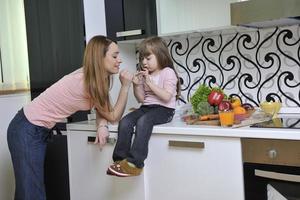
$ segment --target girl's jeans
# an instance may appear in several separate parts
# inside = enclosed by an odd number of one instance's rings
[[[8,129],[7,134],[8,146],[10,151],[14,169],[15,179],[16,184],[15,193],[15,200],[45,200],[46,198],[44,183],[44,163],[47,141],[47,139],[51,131],[51,130],[44,127],[37,126],[30,123],[25,116],[22,108],[16,115],[10,123]]]
[[[144,164],[144,160],[147,158],[148,150],[148,145],[153,128],[154,125],[162,124],[167,123],[171,121],[174,115],[174,109],[165,107],[158,105],[143,105],[138,109],[128,114],[119,122],[118,131],[118,139],[114,150],[113,157],[113,161],[119,161],[125,159],[130,162],[134,164],[139,168],[143,168]],[[135,134],[134,140],[132,141],[133,134]]]

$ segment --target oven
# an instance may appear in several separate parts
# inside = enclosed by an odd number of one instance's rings
[[[300,200],[300,141],[292,140],[261,139],[243,138],[242,142],[244,177],[245,200]]]

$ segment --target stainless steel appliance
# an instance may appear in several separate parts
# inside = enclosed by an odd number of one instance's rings
[[[249,127],[256,128],[279,128],[300,129],[300,118],[296,118],[287,117],[283,118],[275,118],[268,121],[263,122],[254,124]]]
[[[248,139],[242,139],[243,158],[244,168],[245,200],[300,200],[300,141],[290,140],[260,139]]]

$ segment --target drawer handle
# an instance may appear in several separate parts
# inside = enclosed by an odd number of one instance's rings
[[[274,172],[261,170],[255,169],[255,175],[261,177],[273,179],[278,180],[288,181],[292,182],[296,182],[300,183],[300,176],[298,175],[289,174]]]
[[[274,159],[277,157],[277,153],[276,149],[272,149],[268,151],[269,158]]]
[[[141,35],[142,34],[142,30],[140,29],[136,29],[138,30],[132,30],[126,31],[116,32],[116,37],[120,37],[131,36]]]
[[[115,144],[117,140],[117,139],[112,137],[108,137],[107,139],[107,143],[110,144]],[[94,143],[94,142],[96,138],[95,136],[88,136],[87,141],[89,143]]]
[[[169,140],[169,146],[172,147],[182,147],[193,148],[197,148],[204,149],[205,145],[204,142],[197,142],[185,141],[181,141]]]

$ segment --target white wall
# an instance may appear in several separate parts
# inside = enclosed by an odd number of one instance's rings
[[[0,96],[0,112],[1,110],[0,119],[0,200],[6,200],[13,199],[14,193],[14,178],[12,165],[10,156],[7,144],[7,135],[6,131],[10,121],[20,108],[28,102],[30,101],[30,93],[22,93],[24,94],[10,95],[6,95]]]
[[[85,25],[86,35],[86,41],[88,42],[93,36],[98,35],[106,35],[106,30],[105,9],[104,0],[84,0]],[[122,60],[121,69],[125,68],[131,71],[132,73],[136,71],[136,56],[135,51],[136,49],[134,44],[119,43],[120,55]],[[113,87],[110,93],[113,104],[117,100],[119,92],[120,86],[120,82],[117,74],[114,78]],[[131,89],[128,97],[128,101],[125,113],[127,112],[129,108],[139,106],[135,98]]]
[[[85,23],[86,39],[87,43],[93,36],[98,35],[105,35],[106,37],[106,30],[105,11],[104,0],[84,0],[84,13]]]
[[[127,44],[121,43],[117,46],[119,46],[120,54],[122,61],[120,68],[120,70],[125,69],[129,70],[133,74],[136,70],[136,62],[137,64],[135,50],[136,49],[135,44]],[[117,74],[114,77],[113,86],[110,92],[110,95],[113,103],[115,103],[118,97],[119,92],[120,88],[121,85]],[[134,107],[138,107],[139,105],[136,100],[134,96],[132,86],[128,95],[128,99],[124,114],[128,113],[128,109]]]

